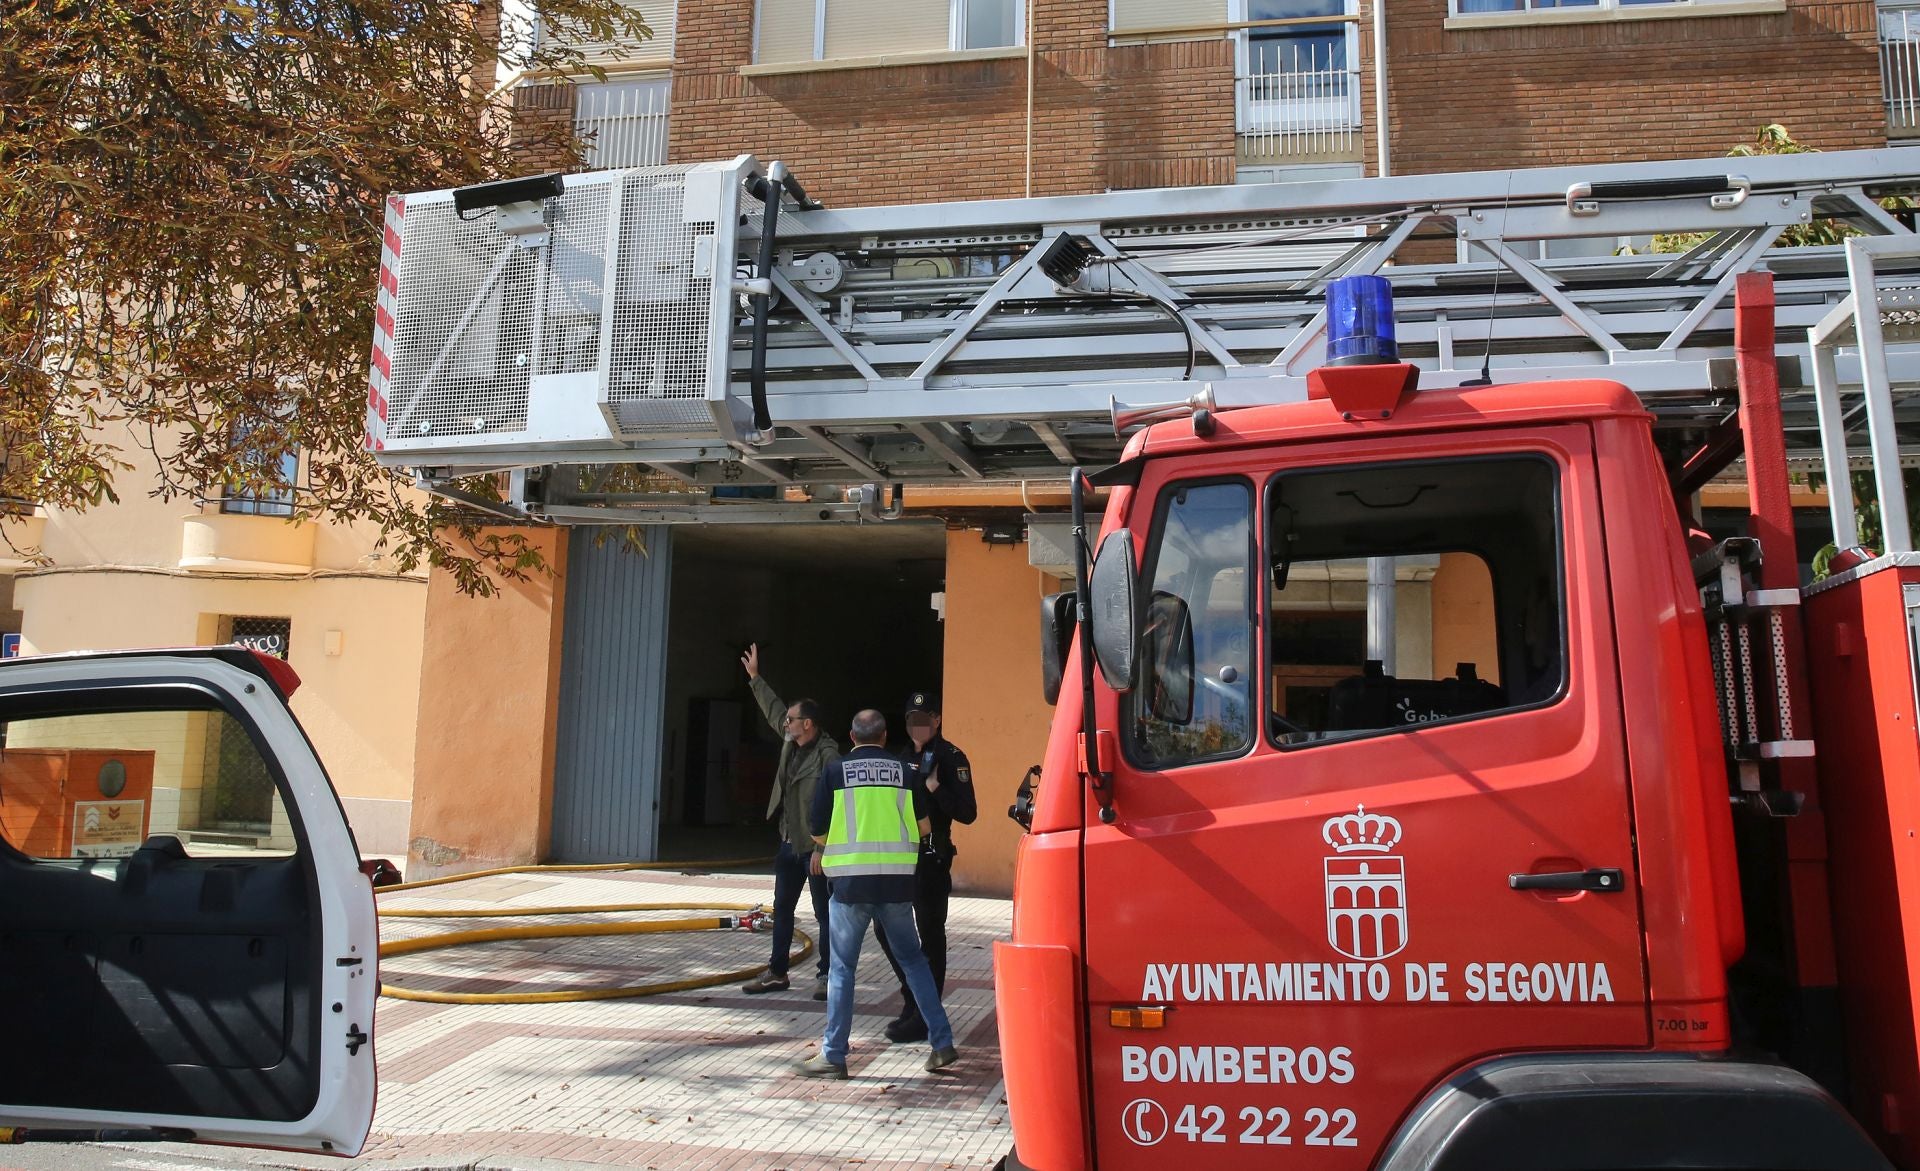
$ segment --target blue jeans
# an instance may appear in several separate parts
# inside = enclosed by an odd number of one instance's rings
[[[929,1031],[929,1043],[936,1050],[954,1046],[954,1035],[915,931],[912,903],[843,903],[835,896],[831,902],[831,961],[828,979],[827,1023],[821,1052],[827,1061],[845,1065],[851,1031],[858,959],[869,921],[878,923],[899,963]]]
[[[823,876],[810,874],[810,854],[797,853],[789,843],[782,842],[774,863],[775,888],[774,901],[774,922],[769,972],[774,977],[787,978],[798,903],[802,888],[808,889],[818,926],[816,954],[818,976],[825,978],[829,970],[829,956],[832,949],[829,926],[828,883]]]

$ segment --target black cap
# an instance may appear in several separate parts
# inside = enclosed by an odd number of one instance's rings
[[[923,713],[938,715],[940,711],[938,697],[935,693],[923,691],[917,691],[910,694],[905,707],[906,714]]]

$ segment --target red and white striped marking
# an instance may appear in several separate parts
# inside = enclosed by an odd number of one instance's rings
[[[366,446],[371,450],[383,450],[387,430],[388,402],[391,373],[391,358],[394,334],[405,201],[403,197],[393,195],[386,203],[383,245],[376,300],[374,341],[372,350],[366,425]]]

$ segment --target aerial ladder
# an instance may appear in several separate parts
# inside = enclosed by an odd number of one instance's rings
[[[1402,358],[1419,366],[1421,388],[1601,376],[1627,385],[1657,414],[1671,459],[1711,442],[1734,414],[1733,291],[1743,273],[1771,271],[1788,444],[1794,457],[1817,457],[1825,401],[1829,460],[1864,461],[1873,438],[1894,468],[1920,360],[1903,329],[1920,276],[1912,224],[1895,210],[1920,186],[1920,168],[1907,152],[1886,150],[1604,165],[844,209],[822,208],[784,165],[754,159],[539,177],[395,198],[388,205],[367,438],[383,463],[413,469],[421,485],[522,518],[568,523],[881,519],[920,484],[1061,479],[1071,467],[1113,461],[1126,404],[1175,403],[1216,412],[1304,397],[1306,374],[1325,360],[1327,283],[1344,275],[1381,274],[1393,283]],[[1829,221],[1855,230],[1853,246],[1779,247],[1781,234]],[[1842,325],[1865,295],[1885,303],[1891,345]],[[505,472],[503,502],[463,494],[464,477]],[[1840,386],[1876,392],[1844,408]]]

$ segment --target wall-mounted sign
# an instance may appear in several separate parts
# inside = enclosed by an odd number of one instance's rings
[[[136,851],[145,837],[145,801],[97,801],[74,803],[72,853],[73,857],[108,857],[130,855]]]
[[[289,655],[291,621],[287,618],[255,617],[237,617],[231,619],[230,643],[285,660]]]
[[[277,634],[245,635],[236,636],[233,641],[235,645],[258,651],[276,657],[284,658],[286,654],[286,640],[284,635]]]

